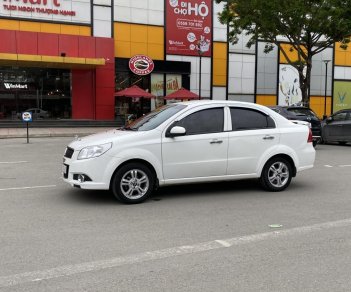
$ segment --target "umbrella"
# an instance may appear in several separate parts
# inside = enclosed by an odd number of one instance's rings
[[[199,99],[199,96],[196,94],[186,89],[182,88],[166,96],[165,99],[177,99],[181,100],[186,99]]]
[[[145,91],[136,85],[134,85],[130,87],[117,92],[115,94],[116,97],[122,97],[141,98],[155,98],[155,96]]]

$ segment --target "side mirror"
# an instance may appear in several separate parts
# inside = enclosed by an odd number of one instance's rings
[[[167,136],[166,134],[166,137],[172,137],[170,138],[175,137],[182,136],[186,135],[186,129],[183,127],[177,126],[173,126],[175,127],[172,127]]]
[[[331,116],[327,118],[326,121],[328,123],[329,123],[333,121],[333,116],[332,118]]]

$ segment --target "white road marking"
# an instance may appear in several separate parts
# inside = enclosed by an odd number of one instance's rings
[[[351,165],[339,165],[339,167],[351,167]]]
[[[52,188],[57,186],[55,185],[45,185],[41,186],[37,186],[25,187],[20,187],[6,188],[0,189],[0,191],[4,191],[17,190],[34,189],[43,188]]]
[[[10,162],[0,162],[0,164],[15,164],[28,163],[28,161],[14,161]]]
[[[225,248],[246,244],[292,236],[308,234],[312,232],[316,232],[326,230],[333,228],[347,227],[351,225],[351,218],[343,220],[324,223],[276,231],[218,240],[209,241],[192,245],[181,246],[124,256],[98,261],[62,266],[50,269],[23,273],[0,277],[0,287],[8,287],[31,282],[37,282],[50,279],[73,275],[86,272],[98,271],[110,268],[114,268],[144,262],[153,261],[178,256]]]
[[[328,165],[324,165],[325,167],[332,168],[334,166]]]
[[[219,243],[224,247],[229,247],[232,245],[228,242],[223,240],[217,240],[215,241]]]

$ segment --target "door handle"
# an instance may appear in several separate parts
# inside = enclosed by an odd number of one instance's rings
[[[212,144],[220,144],[224,142],[221,140],[213,140],[209,143]]]
[[[273,136],[268,135],[262,138],[265,140],[272,140],[276,138]]]

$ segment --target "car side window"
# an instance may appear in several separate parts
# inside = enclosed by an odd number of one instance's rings
[[[174,125],[179,126],[186,128],[186,135],[193,135],[202,134],[223,132],[224,128],[224,108],[212,108],[198,111],[187,116]]]
[[[337,114],[336,113],[333,117],[333,120],[336,121],[344,121],[346,119],[347,113],[348,112],[342,112]]]
[[[271,117],[259,111],[251,109],[241,108],[230,108],[231,115],[232,121],[232,131],[251,130],[264,129],[271,128],[275,128],[275,123]]]

